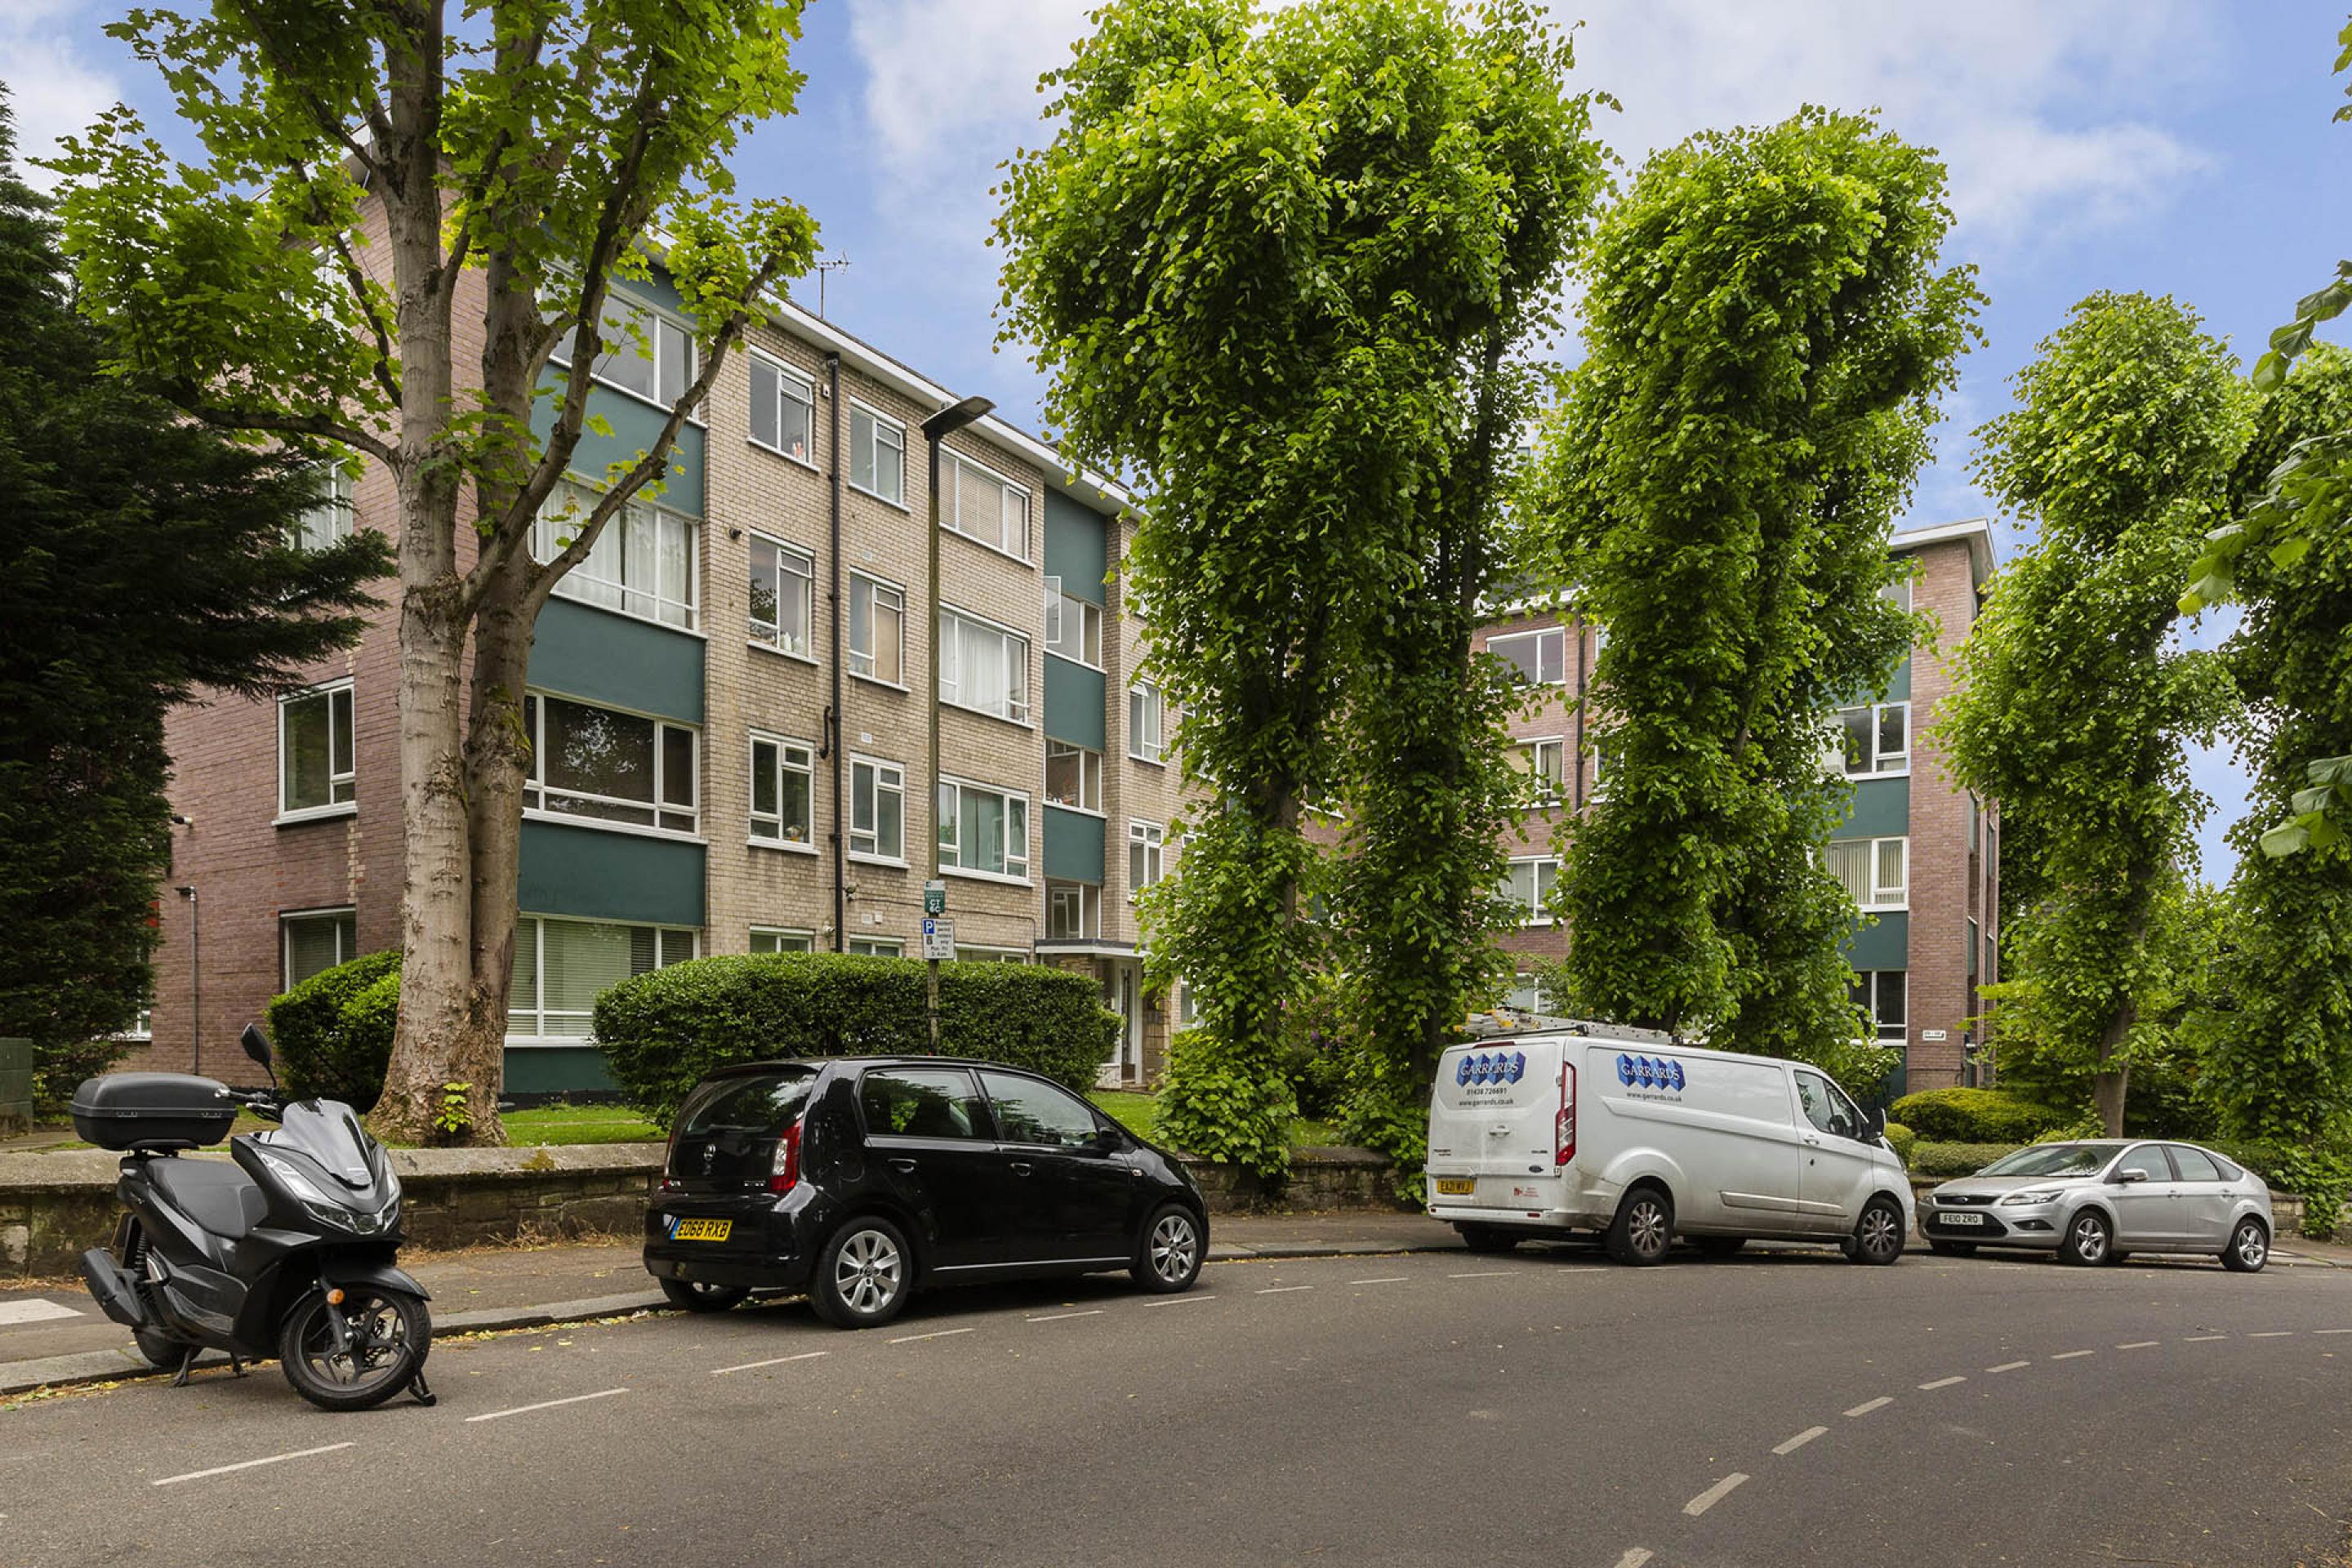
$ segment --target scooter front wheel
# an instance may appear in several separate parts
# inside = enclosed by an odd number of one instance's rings
[[[424,1300],[398,1289],[362,1287],[349,1289],[340,1304],[330,1303],[324,1292],[313,1292],[289,1315],[279,1334],[279,1353],[287,1378],[299,1394],[322,1408],[342,1412],[366,1409],[381,1404],[409,1384],[422,1368],[429,1350],[432,1324]]]

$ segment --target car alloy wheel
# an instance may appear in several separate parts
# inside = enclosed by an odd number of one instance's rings
[[[2222,1261],[2234,1272],[2259,1272],[2268,1261],[2268,1235],[2259,1220],[2249,1217],[2241,1221],[2233,1232],[2228,1247],[2222,1256]]]
[[[883,1313],[895,1300],[903,1284],[903,1254],[893,1237],[877,1229],[860,1229],[849,1237],[836,1252],[834,1268],[835,1290],[846,1308],[862,1318]]]
[[[1892,1264],[1899,1258],[1905,1243],[1900,1212],[1888,1201],[1880,1197],[1866,1205],[1855,1228],[1852,1256],[1854,1261],[1874,1265]]]
[[[2104,1217],[2095,1212],[2085,1212],[2070,1220],[2065,1242],[2061,1249],[2061,1257],[2066,1261],[2085,1265],[2098,1265],[2107,1261],[2111,1237],[2109,1227]]]
[[[1150,1268],[1162,1282],[1173,1286],[1186,1281],[1196,1268],[1197,1237],[1191,1219],[1180,1212],[1164,1215],[1153,1228],[1150,1243]]]

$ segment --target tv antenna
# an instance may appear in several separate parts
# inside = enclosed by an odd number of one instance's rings
[[[818,273],[820,292],[819,313],[821,320],[825,318],[825,290],[828,272],[834,269],[846,269],[852,263],[846,256],[836,256],[832,258],[817,260],[814,265],[814,270]]]

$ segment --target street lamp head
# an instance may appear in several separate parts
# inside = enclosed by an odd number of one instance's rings
[[[937,440],[978,420],[992,411],[995,406],[991,399],[975,395],[941,408],[924,422],[922,427],[927,438]]]

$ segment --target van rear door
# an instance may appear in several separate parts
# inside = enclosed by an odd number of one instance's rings
[[[1507,1185],[1478,1184],[1475,1178],[1549,1176],[1557,1174],[1555,1129],[1561,1105],[1562,1043],[1556,1039],[1531,1039],[1454,1047],[1442,1054],[1432,1101],[1427,1166],[1437,1196],[1459,1201],[1495,1190],[1500,1206],[1526,1207]],[[1447,1188],[1448,1180],[1472,1183],[1469,1191]]]

